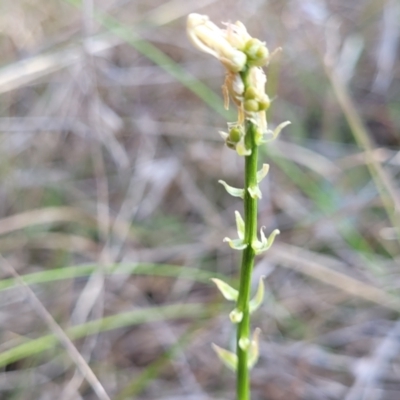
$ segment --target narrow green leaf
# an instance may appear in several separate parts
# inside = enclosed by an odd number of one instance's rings
[[[259,280],[258,286],[256,294],[249,304],[249,310],[250,314],[251,314],[259,308],[263,301],[264,297],[265,290],[264,285],[264,276],[261,276]]]
[[[233,240],[227,237],[226,236],[223,240],[223,241],[228,243],[231,248],[235,250],[244,250],[247,246],[248,245],[244,243],[242,239],[237,239]]]
[[[225,282],[219,279],[215,278],[211,278],[211,280],[215,283],[217,287],[224,297],[226,299],[230,301],[237,301],[238,297],[238,291]]]
[[[181,266],[164,264],[150,263],[116,263],[104,267],[104,273],[112,275],[124,274],[141,275],[148,275],[161,276],[184,279],[188,279],[205,283],[209,283],[210,278],[216,275],[215,272],[204,271],[197,268],[185,268]],[[88,276],[94,272],[100,267],[97,263],[91,264],[83,264],[31,273],[31,274],[22,275],[21,279],[28,285],[71,279]],[[0,280],[0,292],[4,290],[18,286],[18,282],[13,278]]]
[[[224,181],[223,180],[219,180],[218,182],[223,185],[226,190],[231,196],[236,197],[244,198],[244,189],[236,188],[229,185]]]
[[[151,322],[176,318],[193,318],[197,319],[209,317],[211,309],[207,310],[203,304],[184,304],[174,305],[160,306],[135,310],[114,315],[95,320],[66,329],[66,334],[73,340],[106,331],[123,327],[136,325]],[[30,356],[38,354],[55,346],[59,342],[56,336],[52,334],[48,334],[39,338],[30,340],[0,353],[0,367]]]
[[[256,328],[253,334],[253,337],[249,347],[248,354],[248,368],[251,369],[257,362],[259,358],[259,337],[261,332],[261,328]]]
[[[270,166],[268,165],[270,164],[263,164],[262,168],[257,172],[257,182],[260,183],[267,175],[269,171]]]
[[[273,131],[268,131],[267,134],[268,132],[271,136],[270,138],[266,138],[266,141],[271,141],[276,139],[279,135],[282,130],[287,126],[291,124],[291,122],[289,121],[285,121],[277,126]]]
[[[235,215],[237,230],[239,239],[243,240],[244,239],[245,231],[245,223],[243,219],[238,211],[235,211]]]
[[[222,361],[224,365],[233,371],[236,371],[238,362],[238,358],[237,355],[212,343],[212,347],[221,361]]]

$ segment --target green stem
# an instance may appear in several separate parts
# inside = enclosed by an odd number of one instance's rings
[[[243,314],[242,321],[238,324],[237,335],[237,354],[238,358],[237,379],[237,400],[250,400],[250,388],[248,362],[248,355],[247,351],[242,350],[238,343],[241,338],[249,338],[250,334],[250,316],[249,309],[251,277],[254,264],[255,252],[252,247],[252,243],[257,237],[257,199],[251,197],[247,189],[251,186],[257,185],[257,167],[258,147],[255,142],[255,132],[256,128],[254,124],[246,119],[246,130],[245,143],[247,148],[251,150],[251,155],[245,157],[245,184],[244,207],[245,235],[245,242],[248,246],[243,250],[240,278],[239,295],[237,303],[237,307]]]

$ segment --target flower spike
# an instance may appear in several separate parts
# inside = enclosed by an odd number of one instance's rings
[[[217,58],[226,69],[225,79],[222,88],[225,109],[228,109],[231,100],[237,108],[237,117],[234,122],[228,122],[228,131],[220,133],[227,147],[236,151],[238,155],[246,157],[244,179],[246,183],[244,189],[229,186],[225,181],[219,181],[231,196],[242,198],[244,203],[245,222],[237,210],[235,214],[238,238],[233,240],[227,237],[223,239],[234,249],[243,251],[240,276],[245,278],[239,285],[238,291],[219,279],[212,279],[225,298],[236,303],[236,307],[229,314],[230,321],[237,324],[237,341],[236,354],[213,344],[213,348],[223,363],[230,369],[240,371],[237,383],[237,398],[250,398],[249,371],[259,359],[259,344],[260,328],[256,329],[250,338],[250,315],[261,306],[265,293],[263,277],[260,278],[254,297],[249,301],[248,296],[250,289],[251,271],[255,256],[269,249],[280,230],[275,229],[267,239],[261,227],[259,239],[257,235],[257,202],[263,196],[258,184],[268,175],[269,165],[264,163],[261,170],[257,171],[257,159],[260,145],[277,138],[284,127],[291,123],[287,121],[282,123],[272,130],[268,129],[267,112],[272,102],[265,90],[267,77],[263,69],[280,48],[270,53],[264,41],[251,37],[242,22],[226,23],[223,30],[211,22],[207,16],[196,14],[190,14],[187,21],[187,29],[189,38],[197,48]]]

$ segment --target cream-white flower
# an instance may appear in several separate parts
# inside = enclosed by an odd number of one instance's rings
[[[257,93],[257,97],[261,98],[261,97],[265,95],[265,87],[267,80],[266,76],[262,68],[256,67],[255,67],[250,70],[249,83],[249,87],[253,87]]]
[[[221,29],[209,20],[208,16],[192,13],[187,17],[187,30],[188,36],[194,45],[200,50],[212,55],[222,62],[227,69],[232,72],[238,72],[242,70],[246,64],[247,60],[246,55],[235,47],[235,43],[239,40],[238,28],[241,33],[243,28],[242,28],[235,24],[235,29],[228,28],[227,30]]]
[[[226,37],[230,44],[239,50],[244,51],[245,47],[249,41],[252,37],[248,33],[246,28],[242,22],[237,21],[233,24],[229,23],[222,23],[227,27],[225,31],[226,33]]]

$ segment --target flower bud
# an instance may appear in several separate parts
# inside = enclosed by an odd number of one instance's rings
[[[250,38],[252,39],[249,39],[245,46],[244,50],[248,57],[252,59],[256,58],[256,54],[259,48],[263,45],[261,41],[260,40],[255,38]]]
[[[241,322],[243,318],[243,312],[242,312],[236,308],[229,314],[229,317],[231,321],[233,324],[237,324]]]
[[[265,44],[259,40],[252,37],[245,45],[244,51],[248,58],[248,64],[254,66],[263,66],[267,64],[269,60],[269,52]]]
[[[248,112],[258,112],[259,110],[259,105],[257,100],[254,99],[244,100],[244,109]]]
[[[259,109],[262,110],[267,110],[270,106],[271,103],[269,98],[268,95],[264,95],[260,100],[259,98]]]
[[[251,86],[246,89],[244,97],[247,100],[252,99],[256,99],[257,95],[257,93],[256,88]]]
[[[229,141],[234,143],[238,143],[241,139],[243,135],[242,129],[238,126],[235,126],[231,128],[229,132]]]

